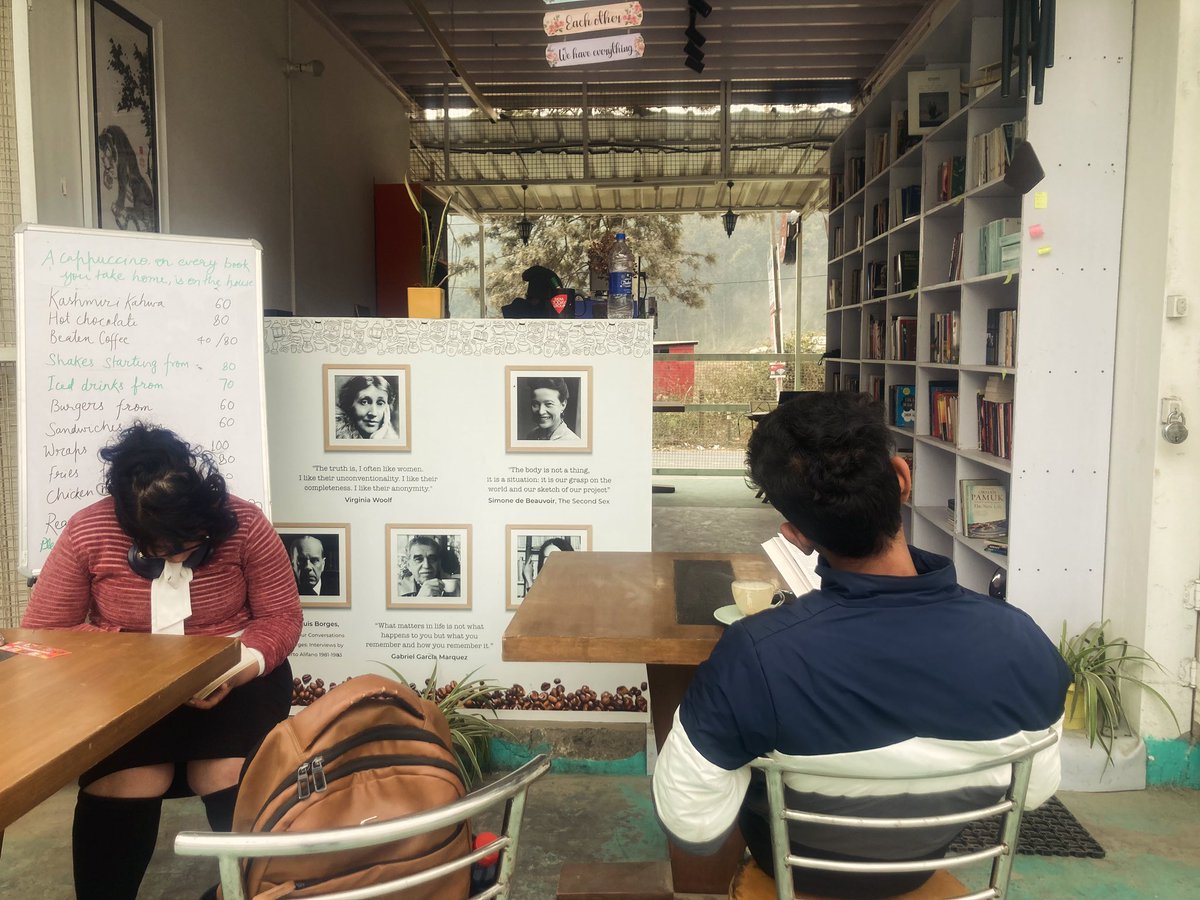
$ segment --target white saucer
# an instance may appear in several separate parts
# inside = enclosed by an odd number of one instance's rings
[[[727,625],[731,624],[745,617],[738,609],[735,603],[716,609],[713,614],[715,619],[722,624]]]

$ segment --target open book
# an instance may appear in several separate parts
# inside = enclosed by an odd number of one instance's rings
[[[761,545],[792,593],[798,597],[820,587],[820,577],[816,574],[817,554],[806,555],[779,533]]]
[[[243,654],[242,658],[231,667],[193,695],[192,699],[197,700],[205,699],[226,682],[250,666],[258,666],[257,658],[249,654]]]

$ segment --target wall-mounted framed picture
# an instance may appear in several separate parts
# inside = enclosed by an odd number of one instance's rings
[[[592,367],[550,366],[509,366],[505,368],[506,384],[506,451],[513,452],[592,452]]]
[[[592,525],[507,525],[506,530],[506,609],[515,610],[529,591],[549,556],[557,552],[586,551],[592,549]]]
[[[329,451],[374,451],[405,452],[410,450],[411,420],[411,396],[410,367],[406,365],[326,365],[322,367],[324,387],[325,449]]]
[[[387,524],[386,529],[387,569],[387,609],[471,609],[471,526],[467,524]]]
[[[910,134],[926,134],[934,131],[959,111],[961,103],[961,86],[959,69],[920,70],[908,73],[908,130]]]
[[[91,111],[91,127],[85,156],[94,172],[94,208],[90,211],[96,228],[156,233],[165,230],[165,203],[162,187],[165,182],[165,169],[160,139],[161,105],[161,61],[157,58],[160,30],[156,22],[132,3],[124,4],[109,0],[88,0],[84,6],[86,26],[80,32],[86,35],[85,56],[88,62],[85,108]]]
[[[350,525],[346,523],[275,523],[274,527],[288,553],[300,595],[301,607],[350,609]]]

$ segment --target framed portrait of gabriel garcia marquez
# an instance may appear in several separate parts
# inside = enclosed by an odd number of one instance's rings
[[[592,368],[560,366],[507,366],[505,370],[506,384],[506,451],[551,453],[566,452],[592,452]]]
[[[386,529],[387,569],[387,609],[471,609],[471,525],[419,524],[415,525],[387,524]]]
[[[378,451],[405,452],[410,450],[411,408],[410,367],[406,365],[326,365],[322,367],[324,385],[325,447],[326,451]]]

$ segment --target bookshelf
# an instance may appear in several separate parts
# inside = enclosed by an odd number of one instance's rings
[[[985,593],[996,569],[1007,571],[1009,600],[1029,611],[1048,633],[1057,636],[1064,618],[1076,626],[1101,618],[1112,384],[1129,94],[1130,10],[1119,4],[1058,4],[1055,66],[1048,71],[1044,104],[1020,98],[1015,83],[1009,97],[1001,97],[998,84],[963,89],[959,110],[912,143],[899,134],[911,71],[957,68],[965,84],[1000,56],[1000,0],[963,0],[943,10],[900,68],[880,84],[830,150],[831,196],[826,323],[826,390],[882,391],[897,449],[914,461],[914,497],[902,514],[910,542],[953,558],[962,584]],[[1008,494],[1009,547],[1007,556],[987,551],[987,541],[968,538],[946,513],[962,479],[1001,480]],[[1026,195],[1002,182],[1006,148],[1023,137],[1032,144],[1046,174]],[[957,424],[952,441],[938,437],[931,388],[957,386]],[[980,415],[985,417],[984,445],[996,445],[1000,406],[979,404],[981,395],[1012,399],[1011,416],[1001,427],[1011,446],[997,454],[980,448]],[[911,427],[896,427],[891,399],[894,386],[914,385],[917,418]],[[916,327],[915,360],[897,344],[900,322]],[[909,272],[916,253],[917,282],[896,280],[902,261]]]

